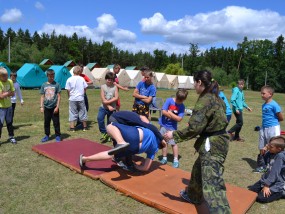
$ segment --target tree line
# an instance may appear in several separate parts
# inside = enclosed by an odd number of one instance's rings
[[[156,72],[163,72],[168,74],[191,75],[197,70],[208,69],[212,71],[216,80],[223,86],[229,86],[234,84],[236,80],[242,78],[246,80],[248,88],[254,90],[259,90],[264,85],[271,85],[279,92],[285,92],[285,47],[284,38],[281,34],[275,42],[268,40],[249,40],[245,36],[242,42],[238,43],[236,48],[228,47],[212,47],[203,51],[200,50],[198,44],[189,43],[189,52],[182,54],[167,54],[167,51],[157,49],[152,52],[144,52],[140,51],[136,53],[118,49],[112,42],[104,41],[100,44],[84,37],[79,37],[74,32],[72,36],[60,35],[56,35],[55,30],[50,34],[44,33],[40,34],[36,31],[32,34],[27,30],[20,29],[16,32],[10,28],[5,32],[0,28],[0,61],[4,62],[8,62],[8,46],[10,38],[10,57],[11,63],[7,64],[10,68],[17,69],[21,67],[23,63],[35,63],[39,64],[43,59],[50,59],[56,64],[61,65],[70,60],[86,65],[90,62],[96,62],[102,67],[112,64],[119,63],[123,68],[127,66],[135,66],[140,67],[146,65]]]

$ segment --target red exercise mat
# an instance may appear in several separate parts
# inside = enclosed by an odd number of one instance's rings
[[[94,162],[89,162],[87,167],[82,172],[79,166],[79,155],[82,154],[87,155],[91,155],[103,151],[109,150],[111,147],[90,141],[85,139],[80,138],[78,139],[66,140],[64,141],[51,143],[39,144],[32,147],[32,150],[53,160],[69,168],[92,178],[97,179],[100,174],[111,171],[115,168],[119,168],[111,160],[107,160]]]

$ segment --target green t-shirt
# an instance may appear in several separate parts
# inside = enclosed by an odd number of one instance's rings
[[[5,82],[0,81],[0,93],[10,91],[15,91],[15,90],[12,80],[9,79]],[[8,108],[12,105],[11,102],[11,97],[5,97],[7,98],[0,99],[0,108]]]
[[[43,94],[44,96],[44,107],[50,109],[56,107],[58,98],[57,94],[61,92],[61,88],[59,84],[54,81],[52,83],[48,83],[48,82],[43,83],[40,90],[40,94]]]

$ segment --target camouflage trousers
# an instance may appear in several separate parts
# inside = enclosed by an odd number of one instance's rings
[[[199,149],[199,157],[195,162],[192,169],[190,181],[186,190],[189,197],[192,201],[198,204],[203,203],[203,197],[207,204],[210,213],[223,213],[221,214],[231,213],[230,207],[226,195],[226,190],[225,183],[223,177],[224,167],[223,165],[228,152],[228,138],[221,136],[214,136],[210,138],[210,143],[211,147],[209,152],[205,151],[205,139],[202,140],[204,141],[201,145]]]

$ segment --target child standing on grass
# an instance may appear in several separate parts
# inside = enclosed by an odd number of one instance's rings
[[[156,95],[156,88],[153,84],[152,80],[153,76],[153,73],[149,70],[145,70],[144,73],[144,81],[140,81],[137,85],[133,93],[133,97],[135,97],[135,101],[134,102],[132,111],[135,112],[140,115],[145,116],[148,120],[149,116],[149,106],[152,102],[153,97],[157,96]]]
[[[238,80],[238,86],[234,88],[233,88],[232,92],[231,101],[233,112],[236,118],[236,124],[227,132],[230,134],[231,138],[231,140],[234,140],[240,142],[244,142],[244,139],[240,138],[240,132],[243,125],[243,108],[245,108],[249,111],[251,112],[252,110],[246,103],[245,101],[243,89],[244,87],[244,83],[245,83],[243,79],[239,79],[241,80]]]
[[[117,86],[118,90],[120,89],[125,91],[129,91],[130,90],[126,87],[124,87],[119,84],[119,80],[117,76],[117,75],[120,71],[121,68],[119,64],[115,64],[113,68],[113,71],[115,75],[115,78],[114,85]],[[118,98],[116,105],[116,110],[119,111],[120,109],[121,104],[120,103],[120,98]]]
[[[265,163],[264,156],[265,154],[263,148],[267,145],[271,138],[280,135],[280,126],[279,122],[283,120],[283,116],[281,112],[281,108],[277,102],[273,100],[274,89],[272,87],[268,86],[263,86],[261,89],[261,96],[264,101],[265,101],[263,105],[262,106],[262,126],[259,132],[259,148],[260,152],[257,158],[257,163],[258,167],[253,171],[256,172],[264,172],[265,170]]]
[[[60,95],[61,89],[60,85],[56,82],[54,80],[54,74],[55,76],[54,70],[50,69],[48,69],[46,73],[48,78],[48,81],[42,84],[40,91],[41,96],[40,101],[40,109],[41,113],[44,113],[44,125],[45,135],[41,140],[41,142],[46,142],[49,140],[50,132],[50,123],[52,119],[53,123],[56,137],[55,138],[56,142],[61,142],[60,123],[59,112],[59,108],[61,97]]]
[[[3,125],[5,120],[6,123],[9,136],[9,141],[14,144],[18,143],[14,137],[14,129],[12,123],[12,118],[13,110],[11,102],[11,97],[15,95],[15,89],[12,80],[8,79],[8,74],[7,70],[3,67],[0,67],[0,137],[1,139]]]
[[[13,82],[15,90],[15,95],[11,97],[12,109],[13,109],[12,116],[12,124],[13,122],[14,114],[16,106],[17,99],[17,95],[19,97],[21,105],[22,107],[24,104],[24,102],[21,91],[19,84],[16,80],[17,76],[17,73],[15,72],[11,72],[10,74],[10,78]]]
[[[107,116],[107,124],[109,124],[109,118],[112,114],[112,113],[116,111],[116,105],[118,98],[118,90],[117,86],[114,85],[115,78],[115,74],[112,72],[108,72],[105,77],[106,83],[107,84],[102,85],[101,88],[101,97],[102,103],[99,109],[98,113],[97,118],[99,129],[101,133],[101,138],[99,139],[103,142],[109,141],[111,140],[107,133],[106,127],[105,124],[105,116]]]
[[[273,201],[278,200],[283,197],[285,178],[285,154],[284,150],[285,146],[285,139],[281,136],[271,137],[270,141],[264,149],[270,153],[270,158],[269,163],[267,167],[267,171],[262,175],[260,180],[251,186],[247,187],[252,191],[258,193],[256,201],[262,203],[268,203]]]
[[[232,111],[229,103],[225,95],[221,90],[219,93],[219,97],[223,100],[226,106],[226,112],[225,112],[226,114],[228,123],[230,122],[232,114]]]
[[[185,110],[185,107],[183,103],[186,99],[188,94],[188,91],[184,89],[179,89],[176,93],[176,97],[174,98],[168,98],[164,104],[162,108],[162,115],[159,119],[159,123],[161,127],[159,132],[163,135],[168,131],[177,130],[177,123],[180,122],[183,118]],[[174,139],[171,139],[166,143],[172,146],[172,149],[174,158],[172,166],[175,168],[179,168],[178,151],[178,146],[175,142]],[[163,157],[160,161],[163,165],[167,163],[167,146],[162,149],[162,153]]]

